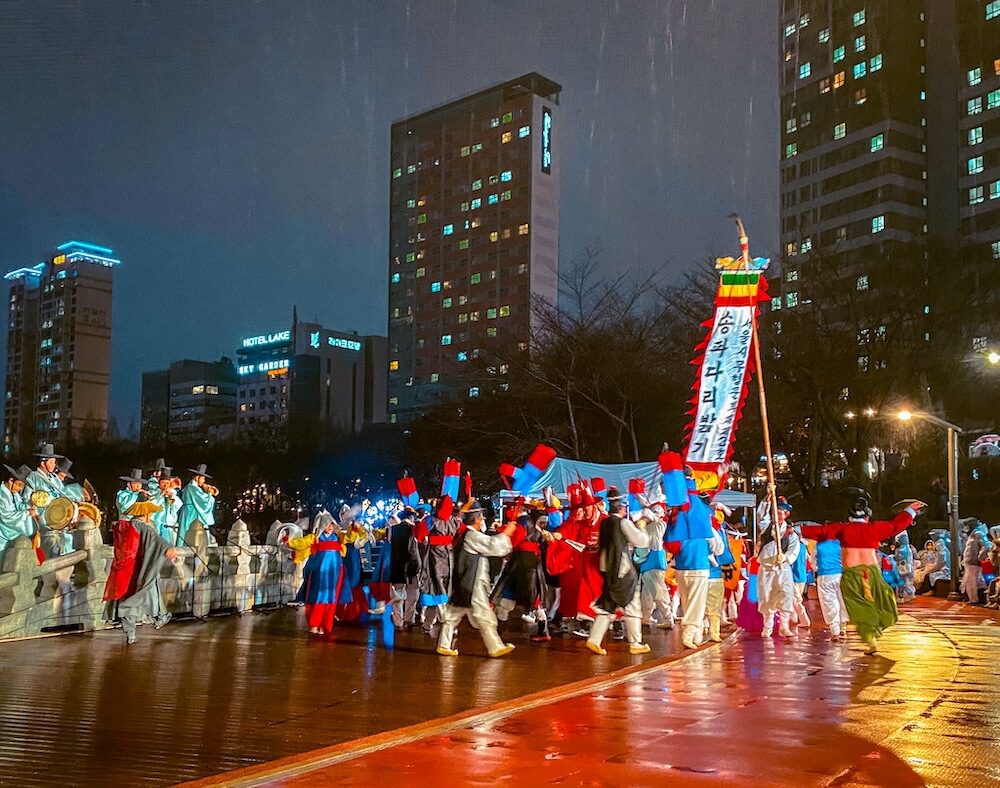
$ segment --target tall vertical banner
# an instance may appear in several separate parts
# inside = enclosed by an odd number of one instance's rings
[[[720,285],[717,293],[713,318],[703,324],[708,330],[707,337],[695,348],[695,357],[691,363],[698,368],[689,413],[692,419],[687,426],[688,444],[685,457],[686,464],[691,467],[699,490],[715,490],[721,486],[725,477],[725,467],[732,455],[736,431],[741,418],[754,368],[752,353],[754,337],[754,322],[757,318],[759,301],[767,300],[767,281],[762,273],[770,262],[765,258],[753,258],[747,266],[741,259],[723,258],[716,261],[716,268],[721,271]]]

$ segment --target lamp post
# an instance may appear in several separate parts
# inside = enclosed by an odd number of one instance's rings
[[[959,601],[962,597],[959,591],[959,559],[958,552],[959,544],[958,531],[959,509],[959,436],[964,432],[959,426],[928,413],[903,410],[897,413],[897,419],[908,422],[915,418],[921,419],[946,430],[948,466],[947,476],[948,496],[948,518],[951,541],[950,559],[951,591],[948,598],[953,601]]]

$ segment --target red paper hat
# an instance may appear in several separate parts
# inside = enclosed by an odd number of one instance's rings
[[[435,511],[435,517],[442,520],[447,520],[451,518],[454,510],[454,503],[449,495],[444,495],[438,502]]]
[[[567,491],[569,502],[571,508],[578,508],[582,505],[583,499],[581,486],[577,484],[569,484]]]

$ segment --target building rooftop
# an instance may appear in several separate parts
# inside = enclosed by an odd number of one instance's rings
[[[549,98],[558,104],[557,98],[552,98],[561,91],[561,85],[535,72],[530,72],[519,77],[499,84],[495,84],[466,95],[446,102],[395,121],[392,127],[418,122],[430,116],[476,99],[488,96],[499,91],[505,96],[532,93],[541,97]]]
[[[84,260],[108,267],[114,267],[122,264],[119,259],[112,257],[114,253],[112,249],[87,242],[73,240],[58,246],[57,250],[60,254],[55,258],[57,263]],[[39,277],[44,274],[46,262],[42,261],[34,266],[18,268],[5,274],[4,279],[10,281],[21,278],[34,277]],[[59,257],[65,258],[61,261]]]

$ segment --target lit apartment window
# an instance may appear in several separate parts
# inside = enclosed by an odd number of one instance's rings
[[[869,358],[866,354],[865,356],[858,356],[857,361],[858,367],[861,371],[866,372],[868,371],[869,362]]]
[[[859,275],[856,280],[856,290],[861,291],[867,290],[869,287],[869,279],[867,275]]]
[[[422,224],[426,223],[427,219],[427,217],[426,213],[422,213],[418,215],[417,220],[417,224]]]
[[[967,100],[967,115],[971,115],[980,114],[982,111],[982,96]]]
[[[968,144],[971,146],[982,143],[983,139],[983,131],[982,127],[975,127],[968,130]]]
[[[412,164],[407,167],[407,172],[408,174],[412,174],[416,172],[417,166]]]
[[[457,361],[462,362],[468,362],[468,353],[465,351],[458,351],[456,355]]]
[[[430,374],[430,382],[433,383],[437,383],[439,380],[439,373],[435,372]]]
[[[500,199],[503,201],[510,200],[512,195],[512,190],[505,190],[500,194]]]
[[[459,241],[458,248],[461,250],[466,250],[470,247],[470,243],[468,239],[464,239]]]
[[[831,89],[831,81],[829,78],[825,78],[820,81],[820,92],[824,94],[829,92]]]
[[[860,106],[867,102],[867,93],[865,88],[862,88],[855,91],[854,98],[855,105]]]
[[[502,117],[502,122],[504,123],[508,123],[512,121],[513,117],[513,116],[512,112],[506,112]]]
[[[441,288],[441,281],[434,281],[430,286],[430,292],[435,293],[440,292]]]
[[[508,131],[503,133],[501,137],[501,143],[506,144],[510,142],[513,138],[513,133]]]
[[[785,25],[784,32],[785,37],[789,37],[795,34],[798,29],[798,27],[796,23],[793,22]]]
[[[470,147],[468,146],[463,146],[460,151],[461,157],[465,157],[470,155]]]
[[[969,86],[973,86],[979,84],[982,80],[982,72],[980,67],[977,67],[967,71],[967,81]]]
[[[519,236],[527,235],[529,232],[529,223],[519,224],[518,231]]]
[[[882,69],[883,61],[883,55],[880,53],[872,57],[869,62],[869,68],[870,72],[875,72]]]
[[[475,143],[471,148],[471,152],[475,153],[476,152],[480,152],[483,148],[483,143]]]
[[[782,307],[782,301],[780,296],[776,296],[771,298],[771,311],[779,311]]]
[[[787,143],[785,149],[785,159],[793,157],[797,155],[797,143]]]
[[[785,294],[785,306],[789,308],[793,308],[797,306],[799,302],[798,295],[797,291],[793,291]]]
[[[1000,58],[996,58],[993,62],[994,69],[994,73],[998,76],[1000,76]]]
[[[968,198],[970,205],[975,205],[984,202],[984,188],[982,185],[976,186],[969,189]]]
[[[400,273],[393,273],[391,278],[392,284],[399,283],[401,277]]]
[[[785,282],[793,282],[798,281],[798,272],[795,268],[786,272],[785,277]]]
[[[987,21],[995,18],[1000,17],[1000,0],[993,0],[987,3],[985,10],[985,18]]]
[[[453,300],[451,297],[443,298],[442,304],[442,308],[451,308],[453,304]]]
[[[526,125],[519,128],[518,133],[518,138],[522,138],[526,137],[530,135],[530,126]]]
[[[496,319],[497,315],[497,308],[487,308],[487,319]]]
[[[492,186],[497,184],[499,179],[497,175],[490,175],[488,179],[488,183]]]
[[[441,340],[440,341],[442,346],[446,346],[451,345],[452,341],[452,337],[449,333],[441,336]]]
[[[470,284],[473,285],[477,284],[481,282],[481,274],[477,272],[478,273],[473,273],[470,277]]]
[[[395,168],[393,171],[392,175],[393,179],[401,177],[402,173],[402,169],[400,168]]]
[[[487,200],[487,204],[492,205],[497,204],[499,200],[498,194],[489,194]]]
[[[996,89],[987,94],[987,109],[994,109],[1000,107],[1000,89]]]
[[[833,63],[839,62],[845,58],[846,54],[846,50],[845,46],[840,46],[835,49],[833,55]]]
[[[418,269],[417,267],[415,274],[416,278],[421,278],[425,276],[426,270],[424,267],[419,267]]]
[[[800,17],[799,24],[800,29],[807,27],[811,20],[810,14],[805,14]]]
[[[491,119],[490,124],[490,128],[495,128],[499,126],[500,124],[500,119],[495,117]]]
[[[499,238],[499,233],[496,231],[491,231],[489,235],[490,241],[493,242],[497,242]]]
[[[830,28],[825,28],[819,31],[818,38],[819,43],[827,43],[830,39]]]
[[[802,254],[806,254],[811,251],[812,247],[812,242],[811,237],[808,237],[802,241],[800,246],[800,250]]]
[[[478,386],[473,386],[469,388],[468,396],[471,398],[475,398],[479,396],[480,390]]]
[[[793,133],[797,131],[797,118],[793,117],[786,120],[786,133]]]
[[[866,19],[866,14],[865,9],[861,9],[853,14],[853,26],[857,27],[865,23]]]
[[[834,139],[837,140],[843,139],[846,134],[846,123],[840,123],[835,126],[834,131]]]
[[[885,226],[885,219],[884,215],[880,215],[875,217],[871,221],[871,230],[872,234],[878,233],[884,230]]]
[[[862,62],[855,64],[853,68],[853,75],[854,79],[859,79],[865,77],[867,73],[867,61],[862,61]]]
[[[472,210],[475,210],[481,208],[482,201],[481,198],[476,198],[471,201],[470,206]]]
[[[446,236],[453,234],[454,230],[453,224],[446,224],[442,230],[442,234]]]
[[[992,182],[989,186],[989,199],[991,200],[1000,199],[1000,180]]]
[[[499,315],[501,318],[506,317],[510,315],[510,307],[506,305],[500,307],[499,311]]]
[[[416,200],[411,198],[407,200],[406,207],[409,208],[415,208],[416,206]]]
[[[787,242],[786,245],[786,256],[797,256],[798,252],[797,246],[795,242]]]
[[[841,71],[834,75],[833,82],[833,87],[835,90],[841,88],[845,83],[845,72]]]
[[[799,78],[804,79],[810,76],[811,72],[811,63],[807,62],[800,65],[799,70]]]
[[[512,171],[508,170],[500,173],[500,180],[503,182],[508,182],[512,180]]]
[[[884,147],[884,134],[880,133],[872,137],[870,141],[870,152],[876,152],[882,150]]]
[[[1000,260],[1000,241],[996,241],[991,244],[992,256],[994,260]]]
[[[392,371],[398,371],[399,367],[399,361],[397,360],[391,360],[389,366],[389,370]]]
[[[482,186],[482,180],[480,179],[476,179],[478,180],[473,181],[471,187],[472,190],[479,190]]]
[[[461,324],[466,324],[468,321],[468,313],[462,313],[458,315],[457,323]]]
[[[984,159],[982,155],[967,159],[967,171],[969,175],[974,175],[983,172],[984,167],[983,163]]]
[[[866,35],[862,35],[854,38],[854,52],[860,52],[866,49]]]

